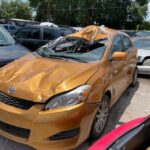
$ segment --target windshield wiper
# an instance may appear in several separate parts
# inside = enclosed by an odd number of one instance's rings
[[[48,57],[55,58],[60,58],[66,60],[70,59],[82,62],[87,63],[87,62],[81,59],[69,56],[59,55],[48,55]]]
[[[81,59],[69,56],[61,55],[51,54],[47,54],[43,51],[38,51],[37,54],[40,55],[44,57],[48,57],[53,58],[66,60],[70,59],[81,62],[87,63],[87,62]]]

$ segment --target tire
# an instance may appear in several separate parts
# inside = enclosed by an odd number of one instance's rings
[[[96,139],[100,137],[102,134],[104,130],[105,129],[109,114],[109,97],[107,95],[103,95],[105,96],[103,97],[98,109],[93,122],[90,134],[90,138],[92,139]]]
[[[133,79],[131,85],[131,87],[135,88],[133,87],[135,87],[137,83],[138,73],[138,69],[136,68],[133,75]]]

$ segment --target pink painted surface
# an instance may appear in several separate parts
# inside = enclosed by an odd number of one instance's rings
[[[141,124],[147,119],[150,118],[150,114],[149,116],[141,118],[136,119],[127,123],[126,123],[123,125],[115,129],[103,137],[99,140],[93,145],[87,150],[105,150],[107,148],[115,141],[121,136],[123,135],[127,132]]]

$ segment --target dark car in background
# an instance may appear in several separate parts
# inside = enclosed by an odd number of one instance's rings
[[[64,26],[60,26],[59,28],[61,33],[61,36],[64,36],[77,32],[77,30],[71,27]]]
[[[5,29],[6,28],[0,27],[0,67],[1,67],[15,60],[16,59],[17,59],[29,53],[30,51],[28,49],[17,43],[16,42],[12,37]]]
[[[122,31],[124,32],[130,36],[131,38],[135,38],[140,36],[136,31],[124,30]]]
[[[32,51],[34,51],[44,45],[53,40],[54,40],[60,36],[61,36],[60,30],[59,28],[44,26],[29,26],[21,28],[15,33],[15,39],[24,46],[28,48]]]

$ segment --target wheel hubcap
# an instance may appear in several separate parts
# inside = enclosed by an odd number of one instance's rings
[[[104,128],[107,120],[108,114],[108,109],[109,111],[108,104],[106,101],[102,101],[104,102],[101,102],[100,107],[98,109],[96,116],[95,129],[98,133],[102,132],[102,131]]]

